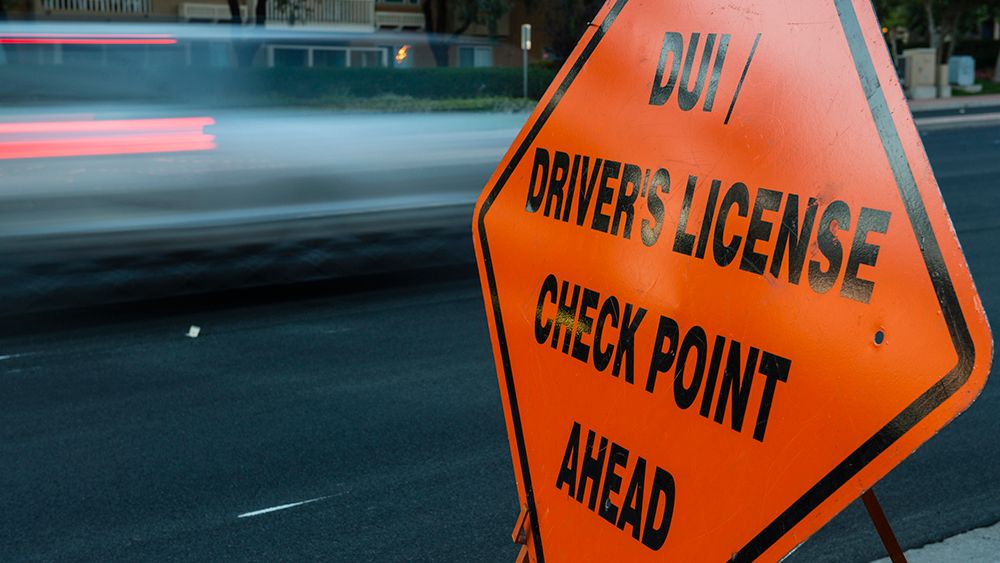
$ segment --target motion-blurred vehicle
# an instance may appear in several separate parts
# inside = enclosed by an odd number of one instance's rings
[[[292,282],[472,261],[469,219],[475,197],[527,116],[522,113],[404,113],[344,112],[286,106],[280,99],[252,105],[210,97],[219,82],[245,80],[236,61],[250,30],[234,43],[229,28],[69,26],[22,32],[23,26],[1,28],[0,133],[0,280],[8,291],[2,312],[134,299],[265,284]],[[222,63],[206,74],[188,63],[199,55]],[[239,89],[255,88],[249,79]]]

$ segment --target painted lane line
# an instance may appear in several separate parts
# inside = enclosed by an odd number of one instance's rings
[[[244,518],[256,516],[268,513],[287,509],[315,502],[329,498],[328,496],[324,496],[302,501],[276,506],[250,512],[239,514],[236,518]]]

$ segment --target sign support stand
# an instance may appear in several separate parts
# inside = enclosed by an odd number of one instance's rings
[[[514,563],[530,563],[528,544],[528,538],[530,534],[530,510],[526,504],[522,504],[521,510],[512,533],[512,539],[514,543],[522,546]]]
[[[892,563],[907,563],[905,556],[878,500],[873,490],[869,489],[864,492],[861,498]],[[527,505],[522,505],[521,510],[512,533],[512,539],[514,543],[522,546],[516,558],[514,563],[526,563],[530,561],[527,542],[530,531],[530,511]]]
[[[772,561],[782,558],[860,496],[893,563],[906,559],[871,488],[892,469],[970,405],[986,384],[994,345],[985,312],[879,32],[877,16],[870,1],[782,2],[715,0],[698,2],[607,0],[545,93],[476,201],[473,240],[522,515],[512,539],[526,542],[520,558],[610,561]],[[531,35],[522,27],[522,67]],[[906,378],[882,377],[888,367]],[[800,23],[818,22],[804,35]],[[719,513],[733,515],[719,528]]]
[[[907,563],[905,556],[878,500],[873,490],[869,489],[862,494],[862,500],[869,515],[883,544],[886,549],[892,563]]]

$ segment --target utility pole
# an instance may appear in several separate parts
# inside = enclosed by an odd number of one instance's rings
[[[523,97],[528,98],[528,52],[531,48],[531,24],[522,24],[521,29],[521,46],[523,57]]]

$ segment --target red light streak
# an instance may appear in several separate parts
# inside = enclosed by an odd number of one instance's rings
[[[0,37],[0,44],[47,44],[90,45],[163,45],[176,44],[176,39],[166,34],[69,34],[47,33],[2,33]]]
[[[137,34],[119,33],[58,33],[24,32],[7,32],[5,33],[0,33],[0,36],[7,37],[44,37],[48,38],[71,37],[102,38],[113,38],[117,37],[128,38],[172,38],[171,34],[155,34],[141,33]]]
[[[0,44],[57,45],[165,45],[176,44],[176,40],[172,39],[82,39],[76,38],[56,39],[34,38],[0,38]]]
[[[214,124],[214,120],[210,117],[195,117],[191,118],[166,118],[150,119],[49,121],[0,123],[0,135],[31,133],[78,133],[113,132],[161,130],[189,130],[195,128],[199,129]]]
[[[14,159],[175,152],[210,150],[215,148],[214,136],[203,132],[204,126],[214,125],[214,119],[206,117],[174,118],[122,120],[42,122],[0,123],[0,159]]]

